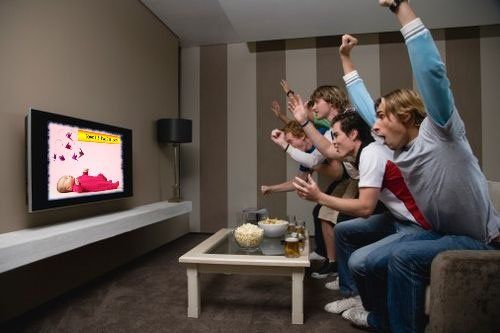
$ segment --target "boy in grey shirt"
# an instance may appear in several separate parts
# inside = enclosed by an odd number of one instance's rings
[[[397,16],[402,26],[401,30],[407,45],[413,71],[422,99],[412,90],[398,89],[382,97],[377,104],[377,110],[373,112],[373,102],[354,67],[344,77],[351,100],[364,119],[383,140],[386,145],[395,151],[394,161],[400,169],[410,190],[426,219],[433,229],[404,237],[399,242],[373,251],[366,259],[368,274],[366,289],[375,294],[369,299],[377,299],[376,304],[369,304],[367,309],[357,308],[344,312],[344,317],[359,325],[386,330],[388,325],[392,332],[423,332],[425,325],[424,303],[426,286],[429,280],[430,266],[434,257],[441,252],[453,249],[494,250],[499,237],[500,219],[489,198],[486,180],[471,149],[465,134],[465,127],[455,106],[445,68],[430,33],[416,16],[406,1],[390,0],[379,0],[383,6],[388,6]]]

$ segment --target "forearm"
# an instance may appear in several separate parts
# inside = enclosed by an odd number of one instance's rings
[[[293,185],[294,179],[291,179],[286,182],[279,184],[267,186],[270,193],[279,192],[288,192],[293,191],[296,189]],[[306,172],[300,171],[297,175],[296,177],[306,180],[307,179],[307,175],[311,173],[310,172]]]
[[[375,111],[374,102],[363,81],[356,70],[354,70],[343,76],[345,82],[349,97],[350,100],[353,104],[359,114],[367,124],[371,127],[375,124],[376,119],[376,115]]]
[[[340,57],[344,73],[344,75],[348,74],[356,70],[353,62],[351,57],[349,56],[344,55],[340,55]]]
[[[402,27],[414,20],[414,19],[418,17],[416,16],[408,2],[405,2],[401,3],[396,13],[396,15]]]
[[[340,160],[341,158],[332,143],[314,127],[313,123],[310,122],[303,128],[306,134],[311,140],[318,151],[325,157],[331,159]]]
[[[293,181],[291,180],[288,181],[280,184],[277,184],[268,186],[268,192],[270,193],[285,192],[289,192],[294,190],[295,189],[293,186]]]
[[[289,146],[287,150],[287,152],[292,159],[293,159],[302,165],[308,168],[312,168],[316,165],[324,160],[325,158],[324,156],[318,153],[307,153],[291,146]]]
[[[287,117],[282,113],[280,113],[278,117],[278,119],[286,125],[286,124],[291,120]]]
[[[322,193],[321,193],[317,202],[330,208],[338,211],[345,214],[358,217],[367,217],[371,215],[374,210],[374,206],[372,203],[368,203],[359,199],[354,199],[340,198]]]

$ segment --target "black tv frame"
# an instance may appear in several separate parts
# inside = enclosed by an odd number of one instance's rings
[[[63,207],[81,204],[128,197],[133,196],[132,135],[132,130],[101,123],[48,112],[30,108],[25,119],[27,175],[27,190],[28,212],[32,212]],[[103,194],[97,191],[95,195],[90,195],[65,199],[51,200],[48,199],[48,167],[49,163],[48,148],[48,126],[49,122],[55,122],[83,128],[88,128],[117,134],[122,136],[122,147],[123,191]]]

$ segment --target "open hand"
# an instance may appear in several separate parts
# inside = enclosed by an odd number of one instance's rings
[[[309,173],[306,181],[298,177],[295,177],[293,184],[299,197],[306,200],[317,202],[319,199],[321,192],[315,181],[313,179]]]
[[[339,49],[340,56],[341,55],[349,57],[350,55],[351,50],[358,44],[358,40],[354,37],[348,34],[344,34],[342,37],[342,43]]]
[[[301,124],[303,124],[308,118],[308,113],[307,108],[301,98],[300,95],[295,95],[295,97],[290,99],[288,103],[288,109],[293,115],[295,119],[296,120]]]
[[[282,79],[280,82],[280,84],[282,87],[284,91],[288,98],[288,92],[292,89],[290,89],[286,80]]]
[[[275,100],[274,100],[271,105],[271,110],[277,118],[279,118],[281,114],[281,111],[279,103]]]

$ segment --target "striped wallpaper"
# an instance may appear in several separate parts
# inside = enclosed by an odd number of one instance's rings
[[[193,201],[191,231],[210,232],[239,223],[241,209],[249,207],[267,207],[272,216],[284,217],[291,214],[305,220],[312,232],[312,203],[298,199],[295,193],[260,195],[260,185],[284,182],[296,174],[298,165],[270,140],[270,130],[283,126],[269,110],[270,102],[275,99],[285,108],[285,97],[279,84],[280,79],[286,78],[293,90],[306,97],[319,85],[334,84],[343,87],[342,70],[338,56],[339,36],[187,48],[182,50],[181,113],[183,117],[193,119],[193,143],[181,146],[181,184],[183,197]],[[457,106],[465,122],[471,146],[489,179],[500,181],[500,156],[497,145],[500,141],[500,112],[497,112],[497,94],[500,77],[500,25],[479,27],[446,29],[432,31],[438,47],[446,63]],[[400,33],[359,34],[360,44],[353,53],[355,63],[374,98],[400,87],[414,88],[414,83],[405,47]],[[328,180],[320,179],[320,184],[326,184]]]

